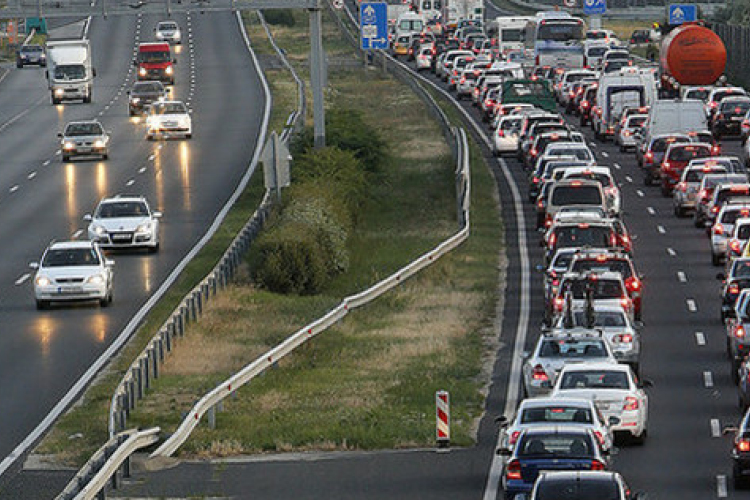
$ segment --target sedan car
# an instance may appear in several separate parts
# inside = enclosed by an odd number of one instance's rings
[[[632,493],[620,474],[608,471],[592,471],[578,470],[574,471],[544,471],[540,473],[532,491],[529,496],[516,497],[517,500],[646,500],[646,495],[642,492]]]
[[[167,97],[169,90],[159,81],[136,81],[128,92],[128,107],[129,115],[132,116],[146,112],[151,105],[155,102],[164,101]]]
[[[33,262],[30,266],[37,271],[33,282],[37,309],[45,309],[53,302],[64,302],[97,300],[102,307],[108,306],[112,301],[113,293],[113,261],[106,259],[97,243],[90,241],[53,242],[45,251],[40,262]]]
[[[713,266],[719,266],[726,258],[728,251],[729,241],[734,231],[735,224],[738,219],[746,218],[750,217],[750,203],[733,203],[723,205],[716,217],[716,221],[713,225],[710,231],[711,257]]]
[[[619,418],[619,423],[612,426],[612,432],[626,434],[637,443],[643,443],[647,437],[648,417],[648,398],[643,388],[651,386],[651,382],[647,380],[640,383],[628,365],[607,363],[603,364],[585,363],[567,364],[559,374],[552,392],[552,397],[581,398],[592,400],[606,418],[613,416]]]
[[[524,431],[519,438],[512,452],[500,450],[500,454],[507,455],[508,459],[505,464],[501,480],[506,500],[512,500],[519,494],[530,493],[537,478],[542,471],[560,470],[565,471],[590,470],[604,470],[608,468],[608,458],[602,450],[591,430],[587,429],[572,428],[567,426],[545,426]]]
[[[155,37],[157,41],[163,41],[168,42],[171,44],[182,44],[181,31],[178,25],[175,21],[168,20],[166,21],[160,21],[155,29]]]
[[[149,109],[146,120],[147,130],[147,139],[152,140],[158,136],[166,138],[174,136],[182,136],[189,140],[192,136],[192,124],[189,110],[185,104],[181,101],[161,101],[153,104]]]
[[[46,67],[47,63],[45,50],[39,45],[24,45],[19,48],[16,55],[16,68],[22,68],[26,65],[36,65],[42,67]]]
[[[162,214],[151,210],[145,198],[130,196],[118,196],[101,200],[93,215],[88,214],[83,218],[90,222],[88,229],[89,239],[96,242],[103,248],[147,248],[149,252],[157,252],[160,246],[159,231],[159,220]]]
[[[77,121],[68,123],[63,132],[58,134],[61,140],[62,157],[63,161],[68,161],[75,156],[99,156],[104,160],[108,159],[110,137],[100,122],[96,120],[89,120],[85,121]]]
[[[739,426],[735,428],[729,426],[724,432],[734,432],[733,446],[730,455],[732,462],[732,472],[735,488],[744,488],[748,486],[750,482],[750,411],[746,411]]]

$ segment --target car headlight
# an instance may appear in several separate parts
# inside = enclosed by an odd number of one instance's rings
[[[40,276],[36,277],[35,282],[37,286],[46,286],[51,285],[51,280],[48,278],[44,276]]]
[[[64,95],[64,89],[60,88],[56,88],[54,92],[56,96],[60,96]]]
[[[92,225],[90,228],[92,232],[100,236],[106,234],[107,232],[105,227],[98,225]]]
[[[67,141],[63,143],[63,148],[67,150],[70,150],[75,148],[75,144],[73,142]]]
[[[151,232],[152,228],[152,226],[150,222],[146,222],[148,223],[143,223],[138,226],[137,225],[136,232],[139,233],[146,233]]]
[[[101,139],[94,140],[93,147],[98,148],[103,148],[105,145],[105,141]]]
[[[136,104],[140,102],[140,98],[136,97],[132,97],[134,98],[131,98],[131,102],[134,104]]]
[[[168,66],[167,68],[166,66],[165,73],[168,75],[172,75],[173,73],[173,68],[172,66]]]
[[[144,76],[147,74],[147,70],[143,67],[142,66],[139,70],[139,75]]]
[[[86,281],[89,284],[96,284],[96,285],[105,283],[104,282],[104,277],[100,275],[94,275],[87,278]]]

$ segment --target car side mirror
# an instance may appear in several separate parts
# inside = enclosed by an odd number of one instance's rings
[[[722,432],[724,435],[731,434],[738,432],[738,427],[733,425],[728,425],[723,428]]]
[[[502,415],[495,418],[495,422],[499,424],[501,427],[505,427],[509,424],[509,420],[508,419],[505,415]]]
[[[29,264],[29,268],[36,270],[39,269],[39,263],[37,262],[32,262],[30,263]]]
[[[63,136],[64,135],[60,132],[58,132],[57,135],[57,137],[62,138]]]
[[[502,447],[504,448],[499,448],[496,450],[496,454],[502,456],[508,456],[512,453],[511,452],[509,448]]]
[[[608,419],[608,424],[609,426],[613,426],[618,425],[621,421],[621,419],[619,417],[615,416],[610,416]]]
[[[153,217],[157,219],[160,219],[162,216],[163,215],[162,212],[156,211],[157,212],[153,212]]]
[[[86,221],[92,221],[92,215],[90,214],[85,214],[83,218]]]

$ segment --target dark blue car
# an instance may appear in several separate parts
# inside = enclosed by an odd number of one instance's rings
[[[608,461],[591,430],[578,428],[574,426],[556,425],[528,429],[521,434],[512,452],[500,452],[509,454],[502,476],[502,483],[506,500],[512,500],[517,495],[531,491],[540,471],[567,470],[603,470],[607,468]]]

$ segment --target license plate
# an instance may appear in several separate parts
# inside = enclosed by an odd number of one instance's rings
[[[116,234],[112,236],[112,239],[116,241],[127,241],[131,239],[130,235],[124,234]]]
[[[177,126],[177,123],[175,122],[166,121],[168,122],[164,122],[164,127],[168,127],[173,128]]]
[[[82,287],[78,286],[62,286],[58,287],[58,293],[64,293],[71,294],[80,293],[83,291]]]
[[[731,120],[734,121],[742,121],[743,119],[743,117],[739,116],[737,117],[732,117]]]
[[[78,147],[77,150],[77,152],[82,153],[87,153],[91,151],[91,148],[87,147]]]

